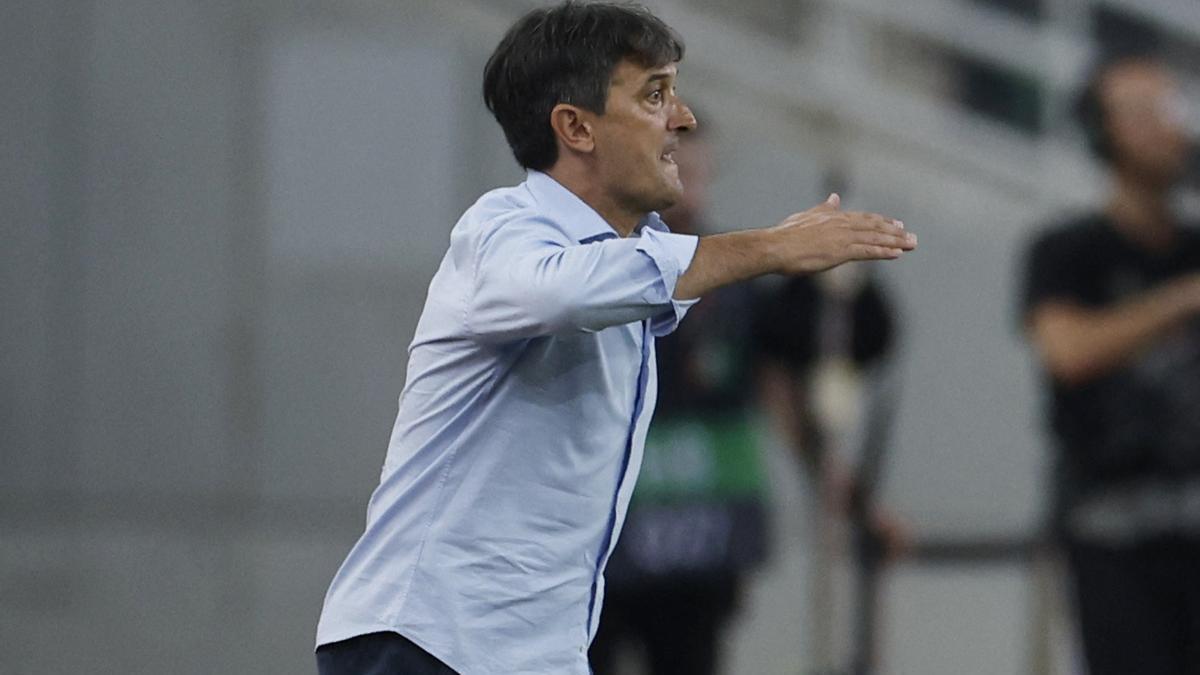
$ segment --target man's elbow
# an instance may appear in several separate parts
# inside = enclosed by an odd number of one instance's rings
[[[533,285],[522,287],[509,286],[502,293],[488,292],[478,294],[468,313],[468,323],[472,333],[477,338],[486,342],[496,342],[563,333],[574,329],[579,317],[578,306],[564,289]]]
[[[1095,347],[1095,329],[1085,323],[1086,318],[1074,307],[1043,306],[1034,313],[1028,325],[1030,341],[1037,353],[1044,369],[1052,379],[1062,385],[1071,386],[1081,385],[1095,378],[1103,373],[1105,365]]]
[[[1103,374],[1104,370],[1103,364],[1092,358],[1085,352],[1068,348],[1041,349],[1041,358],[1044,368],[1051,378],[1060,384],[1070,387],[1086,384]]]

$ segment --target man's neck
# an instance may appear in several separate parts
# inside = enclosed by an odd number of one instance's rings
[[[1170,247],[1174,240],[1175,228],[1168,204],[1169,188],[1161,184],[1145,180],[1129,172],[1117,171],[1114,188],[1108,204],[1107,211],[1117,229],[1130,239],[1149,249],[1162,250]]]
[[[681,205],[677,205],[659,213],[662,219],[673,233],[696,235],[700,235],[700,218],[690,209]]]
[[[629,237],[646,214],[631,212],[623,208],[604,190],[603,186],[596,183],[594,175],[581,165],[568,164],[561,161],[545,172],[552,178],[583,201],[600,215],[621,237]]]

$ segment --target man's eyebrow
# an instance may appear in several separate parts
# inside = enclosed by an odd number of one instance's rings
[[[662,72],[651,75],[648,77],[645,83],[646,84],[661,80],[667,80],[672,78],[675,74],[675,73],[667,71],[668,72]]]

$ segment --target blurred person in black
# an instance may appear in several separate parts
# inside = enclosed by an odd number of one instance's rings
[[[830,651],[839,631],[849,630],[852,649],[844,672],[866,673],[878,671],[878,587],[884,567],[908,549],[911,539],[908,522],[877,501],[894,409],[897,382],[887,364],[898,336],[893,309],[881,283],[862,266],[850,265],[837,271],[798,279],[783,279],[759,293],[754,332],[756,376],[760,404],[803,470],[816,501],[813,538],[808,547],[810,621],[823,622],[808,625],[813,653],[809,665],[822,669],[834,667],[837,657]],[[849,553],[855,557],[854,595],[848,598],[829,586],[831,562]],[[841,435],[849,430],[844,410],[838,411],[857,390],[860,413],[856,416],[862,434],[846,434],[860,445],[848,447]],[[849,625],[830,624],[832,610],[847,599],[853,602]],[[852,464],[842,452],[855,457]]]
[[[1036,238],[1025,259],[1022,313],[1025,330],[1042,364],[1050,390],[1050,421],[1057,447],[1055,529],[1066,550],[1084,651],[1092,675],[1179,675],[1200,673],[1200,231],[1181,223],[1171,209],[1171,198],[1193,151],[1182,126],[1182,96],[1175,81],[1159,61],[1126,57],[1100,65],[1078,99],[1076,110],[1095,151],[1111,171],[1113,183],[1104,209],[1062,222]]]
[[[642,469],[620,540],[606,570],[607,592],[600,625],[589,655],[595,675],[617,674],[621,645],[637,646],[652,675],[707,675],[722,672],[724,633],[738,609],[748,574],[768,556],[768,489],[757,403],[762,403],[800,455],[810,476],[816,476],[818,445],[808,386],[812,368],[821,356],[825,295],[819,282],[809,277],[786,280],[769,293],[746,283],[720,288],[690,310],[689,320],[659,342],[659,400],[647,440]],[[674,156],[685,188],[680,201],[661,215],[674,232],[701,234],[709,231],[703,216],[714,166],[708,130],[685,136]],[[853,295],[853,313],[842,327],[850,329],[854,356],[860,363],[881,356],[891,342],[891,319],[876,286],[869,284]],[[842,494],[850,485],[840,482]]]

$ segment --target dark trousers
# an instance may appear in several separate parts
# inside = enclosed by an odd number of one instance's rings
[[[406,638],[394,632],[379,632],[359,636],[345,640],[320,646],[316,652],[319,675],[457,675],[453,670]]]
[[[713,675],[719,672],[723,631],[736,607],[738,584],[734,577],[719,577],[700,580],[653,584],[633,589],[618,590],[612,589],[606,594],[597,634],[589,650],[589,658],[595,675],[611,675],[616,672],[617,652],[622,643],[644,648],[649,673],[653,675]]]
[[[1068,544],[1069,565],[1074,578],[1076,606],[1085,654],[1091,675],[1194,675],[1200,672],[1200,540],[1171,538],[1121,547],[1108,547],[1077,543]]]

